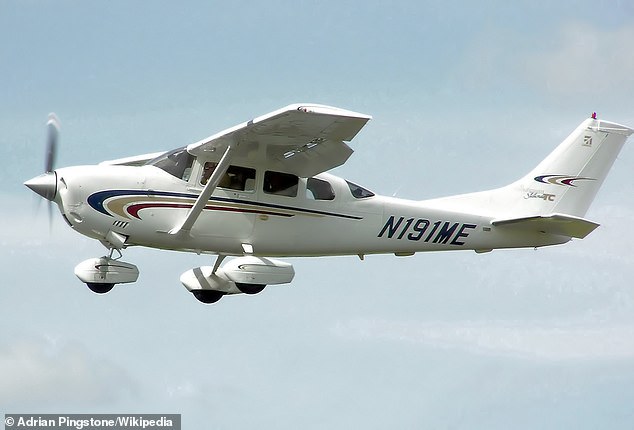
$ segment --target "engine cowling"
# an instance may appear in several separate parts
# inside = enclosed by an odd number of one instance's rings
[[[252,294],[260,291],[266,285],[272,285],[290,283],[294,276],[294,270],[292,264],[279,260],[250,256],[232,259],[214,273],[212,266],[204,266],[192,269],[182,274],[180,278],[181,283],[190,291],[203,290],[212,290],[219,291],[225,294],[239,294],[243,293]]]

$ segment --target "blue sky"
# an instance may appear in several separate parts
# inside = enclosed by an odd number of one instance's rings
[[[131,248],[124,255],[141,269],[140,280],[101,297],[91,293],[71,273],[78,262],[104,253],[103,247],[70,231],[58,215],[50,234],[45,209],[21,183],[43,171],[46,114],[55,110],[63,124],[57,166],[82,164],[178,147],[292,102],[318,102],[367,113],[374,117],[352,144],[356,154],[335,172],[382,194],[421,199],[505,185],[531,169],[592,111],[609,120],[634,126],[634,43],[633,6],[626,1],[498,2],[327,2],[293,1],[246,2],[0,1],[0,154],[5,162],[2,196],[0,250],[2,274],[0,348],[0,411],[9,412],[182,412],[184,428],[531,428],[630,428],[634,418],[634,257],[631,247],[634,218],[632,141],[626,145],[587,216],[603,225],[586,239],[551,249],[417,255],[406,259],[389,256],[295,259],[296,281],[252,297],[229,297],[213,306],[202,306],[177,281],[182,272],[210,262],[209,257]]]

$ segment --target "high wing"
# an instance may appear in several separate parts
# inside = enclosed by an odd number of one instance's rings
[[[310,177],[343,164],[349,158],[353,151],[345,142],[351,141],[371,117],[367,115],[329,106],[312,104],[293,104],[222,131],[198,142],[188,145],[187,151],[195,156],[203,156],[213,153],[224,153],[227,147],[232,146],[234,151],[233,157],[255,157],[268,168],[280,170],[302,177]]]
[[[216,134],[188,146],[187,150],[190,154],[202,158],[222,155],[218,164],[196,201],[183,220],[170,230],[170,234],[175,235],[189,232],[198,218],[214,190],[227,170],[232,159],[238,158],[255,160],[264,167],[284,171],[302,177],[310,177],[343,164],[354,151],[343,142],[352,140],[371,117],[366,115],[329,106],[310,104],[294,104],[251,120]]]

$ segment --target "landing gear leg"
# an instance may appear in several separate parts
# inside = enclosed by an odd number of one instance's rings
[[[120,260],[118,259],[122,258],[122,254],[120,250],[116,248],[112,247],[113,248],[109,248],[109,253],[107,258],[111,260]],[[115,250],[119,255],[119,256],[115,258],[112,257]]]
[[[220,300],[225,294],[224,292],[215,290],[203,289],[190,290],[196,299],[203,303],[208,304],[214,303]],[[215,274],[222,262],[226,257],[226,255],[218,255],[215,263],[213,267],[211,276],[215,276]]]
[[[215,263],[213,267],[212,274],[213,275],[215,274],[217,270],[220,266],[223,261],[226,257],[226,255],[218,255],[218,256]]]

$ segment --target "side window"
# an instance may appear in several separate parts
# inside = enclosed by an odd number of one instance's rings
[[[308,199],[319,200],[332,200],[336,197],[332,187],[330,183],[324,180],[313,178],[307,178],[307,191],[306,195]]]
[[[368,190],[360,186],[349,181],[346,181],[353,197],[357,198],[358,199],[366,198],[374,196],[375,194]]]
[[[231,165],[227,170],[227,171],[220,181],[218,187],[241,191],[253,191],[255,188],[255,177],[256,173],[254,169]],[[200,181],[201,185],[206,185],[217,165],[215,162],[207,162],[203,167],[203,172]]]
[[[264,184],[263,189],[265,193],[293,197],[297,196],[299,178],[294,175],[285,173],[270,171],[266,171],[264,177]]]

